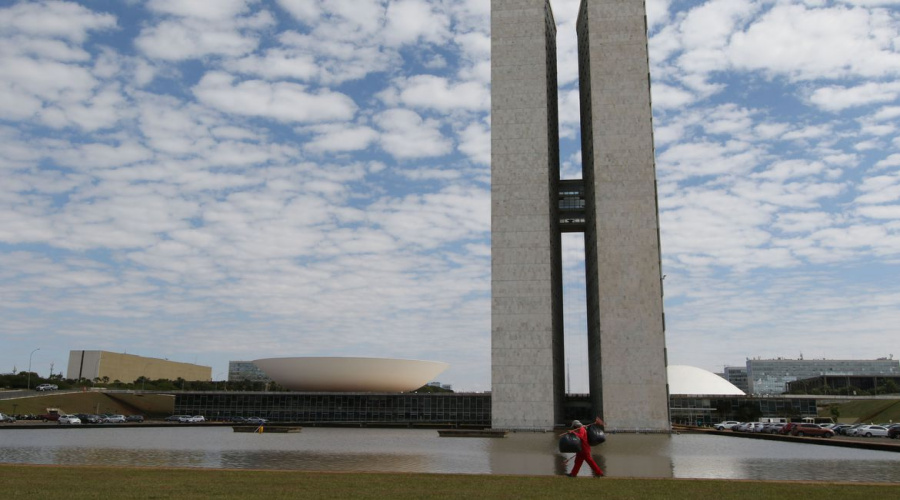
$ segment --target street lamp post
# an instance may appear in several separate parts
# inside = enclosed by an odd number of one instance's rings
[[[29,365],[28,374],[27,381],[28,379],[27,385],[27,389],[30,390],[30,383],[31,373],[32,359],[33,355],[36,351],[40,350],[40,348],[36,348],[36,349],[32,351],[29,357]]]

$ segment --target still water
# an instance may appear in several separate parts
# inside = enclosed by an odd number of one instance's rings
[[[270,469],[316,471],[367,471],[482,474],[554,475],[566,473],[565,456],[556,452],[557,437],[552,433],[514,433],[505,438],[440,438],[435,430],[304,428],[300,434],[234,433],[230,428],[174,427],[170,428],[105,428],[10,430],[0,431],[0,463],[239,469]],[[712,435],[610,435],[606,443],[593,449],[596,460],[610,477],[711,478],[776,480],[824,480],[900,483],[900,453],[734,438]],[[591,474],[586,466],[580,473]]]

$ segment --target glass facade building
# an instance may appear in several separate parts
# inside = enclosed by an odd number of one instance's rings
[[[747,371],[747,367],[725,367],[722,377],[749,395],[750,392],[748,384]]]
[[[228,381],[239,381],[262,382],[267,382],[271,381],[267,374],[250,361],[229,361]]]
[[[727,396],[706,398],[702,397],[684,397],[672,396],[670,400],[670,412],[673,424],[708,426],[720,422],[728,420],[747,421],[755,421],[765,417],[783,417],[793,419],[817,416],[817,402],[815,398],[795,397],[774,397],[752,398],[737,396]]]
[[[266,392],[262,393],[246,392],[202,392],[176,394],[174,414],[204,415],[209,420],[226,421],[233,417],[261,417],[273,422],[295,423],[307,425],[366,424],[399,425],[449,425],[491,427],[491,394],[417,393],[299,393]]]
[[[818,359],[814,360],[792,359],[747,359],[747,376],[749,387],[748,394],[759,395],[774,395],[781,394],[787,391],[786,383],[798,380],[822,376],[833,376],[837,375],[854,376],[895,376],[900,375],[900,361],[885,358],[874,360],[836,360]]]

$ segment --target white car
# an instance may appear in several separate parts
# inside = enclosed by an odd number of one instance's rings
[[[58,390],[58,386],[54,384],[41,384],[37,386],[36,385],[35,390],[40,391],[47,391]]]
[[[846,429],[843,433],[844,435],[849,436],[855,436],[859,435],[857,433],[859,429],[863,425],[857,424]]]
[[[785,424],[783,423],[765,423],[763,428],[759,431],[764,433],[775,434],[779,433]]]
[[[205,422],[205,418],[201,415],[196,415],[198,416],[183,416],[179,418],[179,422],[184,423],[196,423]]]
[[[105,423],[124,423],[126,422],[126,418],[122,415],[111,415],[109,416],[104,418],[103,421]]]
[[[741,422],[735,421],[724,421],[714,425],[715,430],[730,430],[734,427],[741,424]]]
[[[854,435],[858,436],[871,437],[887,437],[888,433],[887,428],[879,425],[862,425],[856,429],[856,431]]]
[[[70,414],[65,414],[60,416],[58,420],[58,424],[63,425],[67,425],[82,424],[82,422],[78,416]]]

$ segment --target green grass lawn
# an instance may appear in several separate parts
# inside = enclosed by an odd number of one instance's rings
[[[473,500],[480,498],[524,499],[541,498],[669,499],[718,499],[839,500],[900,498],[900,485],[835,483],[716,480],[603,478],[551,476],[449,475],[439,474],[326,473],[287,471],[82,467],[21,465],[0,465],[0,499],[46,499],[200,499],[305,498],[344,499],[348,498],[401,499],[444,498]]]
[[[858,420],[862,423],[871,423],[900,422],[900,400],[896,399],[890,400],[866,400],[854,401],[843,403],[837,405],[840,411],[840,415],[839,420]]]

